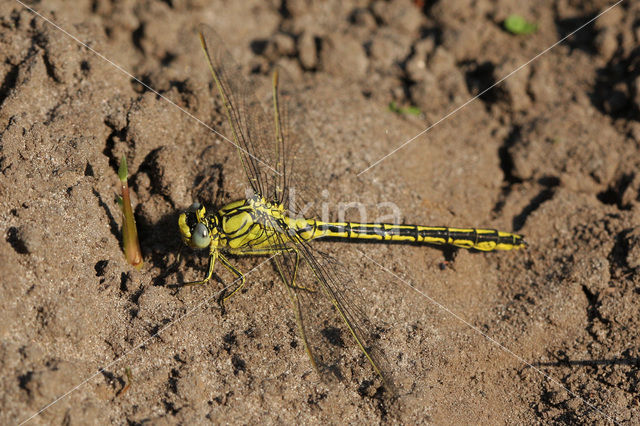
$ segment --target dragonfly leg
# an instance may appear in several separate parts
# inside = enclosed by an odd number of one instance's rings
[[[287,284],[289,287],[302,290],[307,291],[314,294],[316,290],[312,289],[296,284],[296,281],[299,264],[300,256],[298,249],[294,247],[289,247],[286,251],[294,252],[295,256],[295,263],[293,275],[291,282]]]
[[[236,268],[229,262],[227,258],[220,254],[219,255],[220,260],[225,267],[237,277],[236,282],[239,278],[240,283],[231,293],[227,295],[222,299],[222,303],[226,302],[229,299],[234,295],[244,286],[245,282],[245,276]]]
[[[219,255],[219,253],[217,250],[210,253],[209,265],[207,275],[203,280],[184,283],[180,286],[188,286],[201,285],[206,283],[211,279],[214,269],[216,259]]]

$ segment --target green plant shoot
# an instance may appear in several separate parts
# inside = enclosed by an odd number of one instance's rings
[[[127,181],[128,173],[126,161],[126,157],[124,155],[121,160],[118,172],[118,176],[121,183],[122,198],[118,200],[122,211],[123,217],[122,236],[124,253],[128,262],[139,270],[142,267],[143,263],[137,232],[136,225],[132,210],[129,189]]]

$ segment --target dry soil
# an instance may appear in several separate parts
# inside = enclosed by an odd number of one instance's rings
[[[26,2],[2,0],[0,7],[0,301],[0,423],[27,421],[37,424],[140,423],[397,423],[639,423],[640,309],[640,3],[626,0],[593,21],[612,1],[306,1],[98,0]],[[325,206],[335,215],[340,203],[363,202],[371,219],[397,205],[405,223],[493,227],[527,235],[527,250],[486,254],[399,245],[317,243],[349,267],[363,309],[394,375],[395,396],[381,388],[361,354],[343,334],[345,375],[341,381],[321,381],[306,358],[292,313],[272,266],[259,257],[232,260],[248,275],[248,286],[221,310],[215,295],[233,276],[222,270],[213,284],[176,290],[169,285],[202,277],[207,256],[181,249],[176,216],[195,199],[218,205],[244,196],[245,180],[233,146],[206,126],[228,135],[220,104],[211,98],[208,73],[196,34],[200,22],[216,29],[246,80],[254,82],[260,97],[268,91],[271,72],[277,66],[286,70],[292,129],[298,128],[311,154],[301,158],[309,180],[298,184],[321,213]],[[121,247],[116,167],[120,156],[127,155],[145,266],[138,272],[125,262]],[[537,24],[537,31],[525,36],[506,32],[502,22],[513,13]],[[582,29],[536,59],[537,55],[584,24]],[[525,63],[521,69],[488,92],[483,91]],[[357,174],[393,151],[391,155],[364,174]],[[481,93],[479,97],[440,122],[442,118]]]

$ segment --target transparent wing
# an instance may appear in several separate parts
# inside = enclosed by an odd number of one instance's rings
[[[374,373],[388,390],[393,390],[392,370],[378,344],[379,337],[361,308],[363,300],[345,266],[329,255],[317,250],[294,234],[288,242],[278,236],[278,247],[286,247],[274,260],[295,315],[304,345],[314,367],[323,378],[343,380],[354,375],[353,365],[348,362],[347,357],[350,348],[363,357],[372,368]]]
[[[290,210],[299,211],[308,203],[303,194],[316,193],[319,186],[310,184],[308,164],[313,163],[317,155],[312,146],[311,140],[302,129],[296,129],[295,137],[291,134],[288,117],[287,94],[281,95],[278,76],[278,72],[274,72],[272,89],[271,104],[267,106],[270,113],[266,114],[262,104],[255,95],[255,86],[242,77],[240,69],[226,50],[220,37],[208,26],[201,24],[199,28],[200,40],[213,77],[215,95],[221,99],[226,117],[231,130],[230,140],[235,144],[243,167],[253,191],[270,201],[280,203]]]
[[[250,185],[255,193],[273,200],[277,193],[277,188],[283,188],[285,184],[281,156],[285,149],[283,137],[277,136],[282,133],[282,119],[267,116],[260,102],[255,95],[254,86],[244,79],[238,67],[224,47],[221,40],[213,30],[205,25],[199,25],[200,40],[214,80],[214,90],[221,99],[226,117],[231,130],[230,140],[235,144]]]
[[[275,121],[280,123],[279,130],[279,135],[282,139],[281,145],[283,149],[279,151],[279,162],[282,166],[282,176],[283,188],[277,199],[290,213],[307,211],[307,214],[312,214],[310,200],[304,198],[309,194],[316,194],[320,192],[320,185],[314,184],[314,180],[310,178],[312,165],[317,162],[318,153],[314,148],[311,139],[302,128],[297,128],[293,133],[289,123],[289,105],[288,101],[290,94],[282,90],[276,72],[273,83],[273,104]],[[281,71],[285,77],[286,73]]]

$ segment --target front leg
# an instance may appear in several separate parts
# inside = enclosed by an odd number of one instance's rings
[[[207,283],[211,279],[214,269],[216,260],[219,255],[219,251],[216,249],[211,249],[210,254],[208,272],[206,276],[203,280],[184,283],[180,286],[186,286],[201,285]]]

